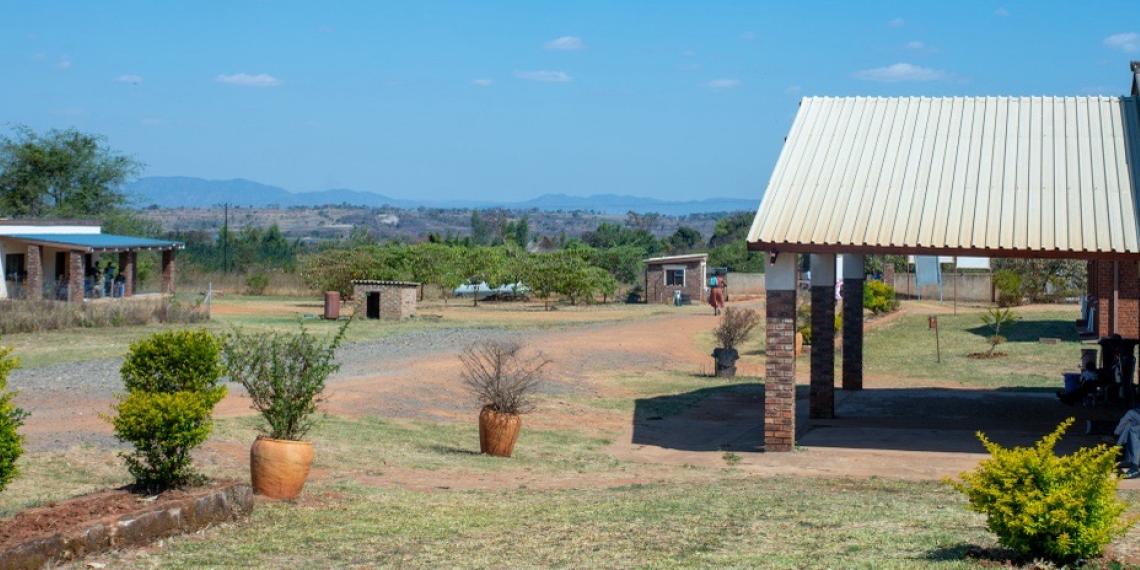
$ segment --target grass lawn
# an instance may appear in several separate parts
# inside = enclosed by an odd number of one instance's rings
[[[1073,325],[1075,310],[1067,308],[1020,310],[1014,308],[1020,319],[1001,333],[1009,339],[997,349],[1008,356],[986,360],[970,358],[968,354],[988,351],[988,329],[983,326],[978,312],[938,315],[942,362],[936,363],[935,333],[928,328],[927,315],[916,310],[881,328],[867,333],[864,346],[865,372],[869,377],[882,377],[893,383],[923,385],[942,383],[983,387],[1061,387],[1061,371],[1073,371],[1078,368],[1080,348]],[[1043,344],[1038,341],[1043,337],[1059,338],[1059,344]]]

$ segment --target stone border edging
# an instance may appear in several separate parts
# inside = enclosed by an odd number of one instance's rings
[[[231,483],[207,489],[201,494],[158,505],[142,508],[137,511],[89,521],[86,525],[55,534],[33,538],[0,553],[0,567],[7,569],[39,569],[50,563],[77,560],[89,555],[123,547],[146,545],[158,539],[195,531],[213,524],[237,520],[248,516],[253,508],[254,501],[251,487],[245,483]]]

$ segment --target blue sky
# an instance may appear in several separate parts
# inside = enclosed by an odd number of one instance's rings
[[[544,193],[617,193],[673,199],[715,196],[759,198],[802,95],[1022,95],[1125,94],[1129,83],[1128,60],[1140,58],[1140,21],[1135,1],[1086,3],[1039,2],[590,2],[327,2],[228,1],[208,2],[1,2],[0,7],[0,125],[25,124],[35,128],[72,127],[105,135],[111,144],[146,163],[145,174],[252,179],[298,191],[345,187],[405,198],[469,198],[524,199]]]

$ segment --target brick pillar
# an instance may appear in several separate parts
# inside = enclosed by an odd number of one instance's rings
[[[43,286],[42,251],[40,246],[32,245],[27,246],[26,267],[27,277],[25,287],[25,298],[28,300],[42,300],[43,296]]]
[[[811,254],[811,326],[812,336],[810,378],[810,417],[825,419],[834,417],[835,357],[835,254]]]
[[[162,278],[161,293],[171,295],[175,293],[175,281],[176,275],[175,254],[175,250],[166,250],[162,252]]]
[[[66,274],[68,285],[68,302],[82,302],[84,298],[84,255],[82,252],[70,251],[67,256],[68,262],[68,266]]]
[[[778,452],[792,451],[795,441],[795,372],[796,366],[795,347],[795,320],[796,298],[795,283],[796,271],[794,254],[785,253],[777,256],[776,260],[768,265],[766,272],[766,360],[764,410],[764,447],[766,451]]]
[[[842,357],[842,389],[847,390],[861,390],[863,386],[863,309],[864,269],[862,255],[844,255],[842,298],[843,303],[842,336],[843,340]]]
[[[1095,321],[1097,336],[1104,337],[1110,335],[1115,331],[1115,324],[1114,319],[1115,309],[1114,305],[1116,288],[1115,283],[1115,263],[1110,260],[1097,260],[1096,265],[1095,284],[1097,292],[1097,300]],[[1094,275],[1089,277],[1094,280]]]
[[[120,252],[119,257],[119,271],[124,277],[124,289],[123,296],[131,296],[134,294],[135,278],[135,267],[136,253],[127,251],[129,252]]]

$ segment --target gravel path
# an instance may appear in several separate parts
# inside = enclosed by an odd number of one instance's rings
[[[109,435],[98,416],[106,412],[108,403],[123,390],[119,372],[122,362],[120,358],[63,363],[38,368],[14,370],[10,377],[9,386],[19,392],[15,402],[31,414],[27,444],[30,450],[63,450],[78,444],[93,444],[103,446],[118,446],[116,440]],[[429,355],[456,354],[467,345],[480,339],[521,340],[549,332],[544,331],[492,328],[446,328],[414,331],[381,339],[356,342],[345,345],[337,353],[342,368],[329,382],[334,387],[339,380],[373,373],[380,364]],[[230,390],[241,390],[240,386],[230,385]],[[82,429],[86,426],[105,429]]]

